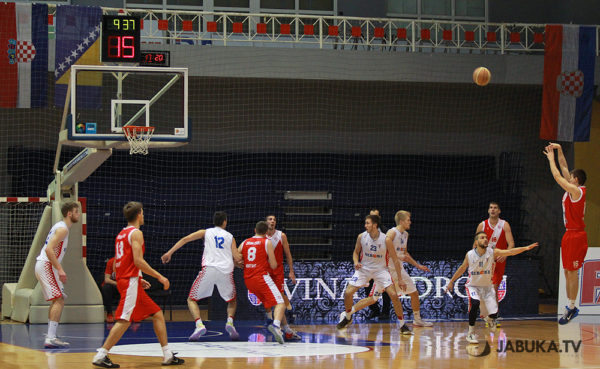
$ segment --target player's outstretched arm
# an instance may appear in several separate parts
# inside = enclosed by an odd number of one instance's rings
[[[564,155],[561,145],[556,143],[549,143],[549,147],[556,150],[558,162],[561,173],[563,177],[568,179],[570,175],[569,169],[568,168],[568,164]]]
[[[504,250],[497,249],[494,249],[494,257],[496,258],[500,256],[511,256],[519,254],[523,252],[528,251],[538,246],[538,241],[527,246]]]
[[[277,267],[277,261],[275,256],[274,249],[272,242],[268,239],[266,246],[267,253],[268,257],[268,261],[271,268],[272,269],[276,269]]]
[[[167,252],[161,256],[161,260],[163,264],[170,262],[172,256],[175,252],[186,244],[190,242],[204,238],[206,230],[202,229],[204,230],[199,230],[186,236],[182,238]]]
[[[142,231],[134,230],[131,236],[131,244],[132,248],[134,265],[138,268],[144,273],[149,275],[157,279],[163,286],[164,290],[168,290],[170,285],[168,279],[163,276],[155,270],[144,260],[143,255],[143,251],[142,246],[144,242]]]
[[[234,265],[241,267],[242,264],[243,266],[243,258],[240,251],[238,249],[237,244],[235,238],[232,238],[231,248]]]
[[[282,233],[282,240],[283,250],[285,254],[289,269],[289,277],[293,284],[296,284],[296,280],[294,270],[293,264],[293,260],[289,244],[287,237],[285,233]]]
[[[397,278],[399,286],[404,289],[406,285],[403,281],[401,274],[402,267],[400,261],[398,257],[395,249],[393,245],[393,241],[391,237],[386,236],[385,243],[387,252],[391,259],[397,274]]]
[[[445,289],[446,294],[447,293],[453,289],[453,285],[455,281],[463,275],[467,269],[468,265],[468,258],[466,255],[465,258],[463,262],[456,272],[454,274]]]
[[[558,185],[571,195],[571,198],[575,201],[579,200],[581,196],[581,190],[575,185],[569,182],[567,178],[570,177],[564,177],[559,171],[556,165],[554,151],[551,146],[553,145],[549,145],[545,147],[543,154],[546,155],[549,162],[550,169],[553,176]]]
[[[360,254],[362,249],[361,240],[361,234],[359,234],[356,242],[354,251],[353,252],[353,261],[355,269],[358,270],[363,266],[360,262]]]
[[[67,275],[59,261],[56,255],[58,255],[58,249],[61,243],[65,238],[68,234],[68,229],[61,227],[56,229],[54,236],[50,240],[45,250],[48,259],[52,265],[57,271],[59,276],[59,280],[63,283],[66,283],[67,279]]]

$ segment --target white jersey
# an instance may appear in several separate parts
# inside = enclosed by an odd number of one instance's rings
[[[494,250],[488,247],[482,256],[477,253],[477,249],[470,250],[467,254],[468,262],[469,263],[468,268],[469,278],[466,285],[469,286],[488,286],[492,285],[492,279],[494,264]]]
[[[407,253],[407,246],[408,232],[404,231],[403,232],[399,231],[395,226],[392,230],[395,232],[395,236],[393,240],[393,246],[396,252],[396,254],[399,258],[403,256]],[[395,270],[395,267],[393,263],[389,263],[389,267],[391,270]],[[403,270],[403,260],[398,260]]]
[[[266,235],[267,239],[269,239],[272,243],[275,250],[279,244],[282,243],[282,232],[279,230],[275,230],[274,234],[270,236],[268,235]]]
[[[233,238],[232,234],[220,227],[215,227],[206,230],[204,240],[204,250],[202,260],[202,266],[209,266],[214,267],[224,273],[231,273],[234,268],[232,253],[231,249]]]
[[[361,234],[361,241],[362,249],[361,253],[362,257],[360,262],[362,265],[362,269],[369,271],[378,271],[387,268],[387,251],[385,241],[385,234],[379,232],[378,239],[373,239],[366,231]]]
[[[38,261],[45,261],[49,262],[49,260],[46,253],[46,249],[50,241],[54,236],[56,232],[59,228],[64,228],[67,230],[67,234],[65,238],[59,243],[57,251],[55,249],[55,254],[57,258],[59,263],[61,263],[66,251],[68,243],[69,229],[64,221],[59,221],[52,227],[47,237],[44,245],[39,255],[36,259]]]

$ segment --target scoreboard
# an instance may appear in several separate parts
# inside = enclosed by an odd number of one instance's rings
[[[121,16],[103,15],[102,20],[102,38],[101,43],[102,55],[101,62],[126,63],[139,63],[141,59],[140,38],[140,33],[141,23],[139,17],[127,16]]]

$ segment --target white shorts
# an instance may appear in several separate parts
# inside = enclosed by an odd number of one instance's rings
[[[42,289],[43,294],[46,301],[50,301],[62,297],[67,297],[64,293],[64,287],[62,283],[59,279],[58,271],[54,268],[50,262],[46,261],[37,261],[35,267],[35,275],[39,282]]]
[[[403,267],[401,271],[400,276],[402,280],[406,285],[406,289],[401,289],[399,285],[396,272],[394,268],[389,268],[389,273],[391,276],[396,290],[399,297],[400,296],[406,294],[410,294],[417,291],[415,283]],[[380,298],[384,292],[385,288],[382,288],[379,284],[374,283],[369,295],[376,298]]]
[[[189,295],[189,298],[197,301],[204,298],[212,296],[215,284],[216,285],[220,295],[227,302],[234,300],[236,296],[236,290],[233,278],[233,272],[225,273],[214,267],[209,266],[205,266],[199,273],[192,285]]]
[[[473,299],[480,301],[480,315],[484,317],[498,312],[498,307],[496,299],[496,293],[493,285],[488,286],[465,286],[469,297],[469,311],[471,307],[470,300]]]
[[[392,279],[389,272],[387,268],[376,271],[372,271],[361,268],[361,269],[355,271],[349,282],[350,285],[357,287],[361,287],[368,286],[370,280],[373,279],[376,284],[383,286],[384,289],[392,284]]]

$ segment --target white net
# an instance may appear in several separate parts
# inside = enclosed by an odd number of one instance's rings
[[[12,283],[17,282],[26,259],[46,204],[45,202],[30,202],[0,201],[0,248],[3,256],[0,259],[0,286],[4,283]]]
[[[151,138],[154,132],[155,127],[125,126],[127,127],[123,127],[123,131],[128,140],[130,147],[130,151],[128,152],[132,155],[135,154],[148,155],[148,149]]]

